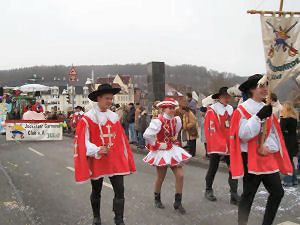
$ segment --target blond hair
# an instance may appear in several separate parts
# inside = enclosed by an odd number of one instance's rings
[[[298,117],[295,109],[292,103],[288,102],[287,102],[283,104],[282,113],[283,118],[287,118],[291,117],[295,119],[299,118]]]

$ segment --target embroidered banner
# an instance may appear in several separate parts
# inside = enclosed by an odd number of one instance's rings
[[[52,121],[46,120],[42,121],[42,120],[37,121],[15,120],[6,120],[6,140],[34,141],[47,140],[62,140],[63,134],[62,130],[61,121]]]
[[[262,35],[266,62],[266,68],[269,84],[269,89],[273,90],[282,83],[293,76],[300,72],[300,60],[299,56],[300,44],[300,17],[289,17],[261,16]]]

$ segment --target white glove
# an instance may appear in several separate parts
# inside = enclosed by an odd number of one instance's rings
[[[168,146],[167,145],[166,143],[160,143],[160,145],[159,149],[164,150],[166,150]]]

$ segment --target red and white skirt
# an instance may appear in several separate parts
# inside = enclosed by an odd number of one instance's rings
[[[169,150],[162,150],[150,151],[147,155],[143,160],[145,162],[149,165],[156,166],[171,166],[169,167],[177,166],[181,165],[189,160],[192,156],[183,149],[182,148],[175,145],[173,145],[173,147]]]

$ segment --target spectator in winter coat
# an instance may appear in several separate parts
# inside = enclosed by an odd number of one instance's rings
[[[152,106],[152,115],[151,119],[156,119],[160,113],[160,110],[157,106],[157,104],[161,101],[155,101]]]
[[[197,104],[196,100],[192,98],[192,94],[191,93],[187,93],[186,95],[186,99],[188,103],[188,106],[194,115],[196,115],[197,108]]]
[[[138,134],[138,148],[144,149],[145,147],[145,138],[144,140],[143,135],[149,124],[148,125],[147,118],[147,113],[144,107],[140,107],[141,112],[138,118],[137,126]]]
[[[291,176],[285,176],[283,179],[283,185],[287,186],[291,186],[299,184],[298,183],[295,166],[294,164],[293,157],[296,157],[298,153],[298,144],[296,128],[297,128],[297,120],[298,116],[295,110],[295,109],[291,103],[284,103],[283,106],[282,112],[282,116],[280,120],[280,124],[284,139],[289,155],[293,169],[293,175]]]
[[[116,105],[116,112],[118,116],[118,118],[121,124],[122,124],[123,120],[123,108],[119,106],[121,105],[117,104]]]
[[[177,139],[180,144],[181,148],[182,146],[182,141],[186,141],[186,137],[185,131],[182,130],[182,127],[180,131],[179,131]],[[175,113],[174,115],[175,117],[178,116],[180,117],[181,121],[183,121],[183,118],[184,112],[181,106],[180,106],[175,109]],[[185,140],[182,139],[184,139],[185,137]]]
[[[133,103],[130,103],[128,107],[129,109],[127,116],[127,120],[129,125],[130,144],[138,143],[137,142],[137,140],[135,128],[135,108]]]
[[[140,104],[138,103],[136,103],[135,108],[135,129],[137,140],[137,144],[139,143],[138,128],[137,130],[138,124],[138,120],[141,113]]]
[[[271,103],[273,110],[273,114],[277,117],[275,118],[280,119],[280,115],[282,110],[282,106],[279,101],[276,94],[272,93],[271,92],[270,101],[271,99]]]
[[[129,124],[127,119],[128,113],[128,109],[126,105],[122,105],[120,108],[120,112],[121,111],[118,115],[119,115],[120,121],[122,125],[127,138],[129,141]]]
[[[196,154],[196,140],[199,136],[198,126],[198,122],[197,119],[189,107],[185,106],[182,107],[182,108],[184,112],[183,119],[183,130],[185,130],[187,134],[187,138],[189,150],[189,153],[194,157]]]
[[[204,106],[200,107],[199,117],[197,117],[198,121],[198,124],[200,129],[200,133],[201,143],[203,143],[205,148],[206,156],[207,159],[209,157],[207,153],[207,146],[206,139],[204,131],[204,120],[207,109],[207,107],[202,107]]]

